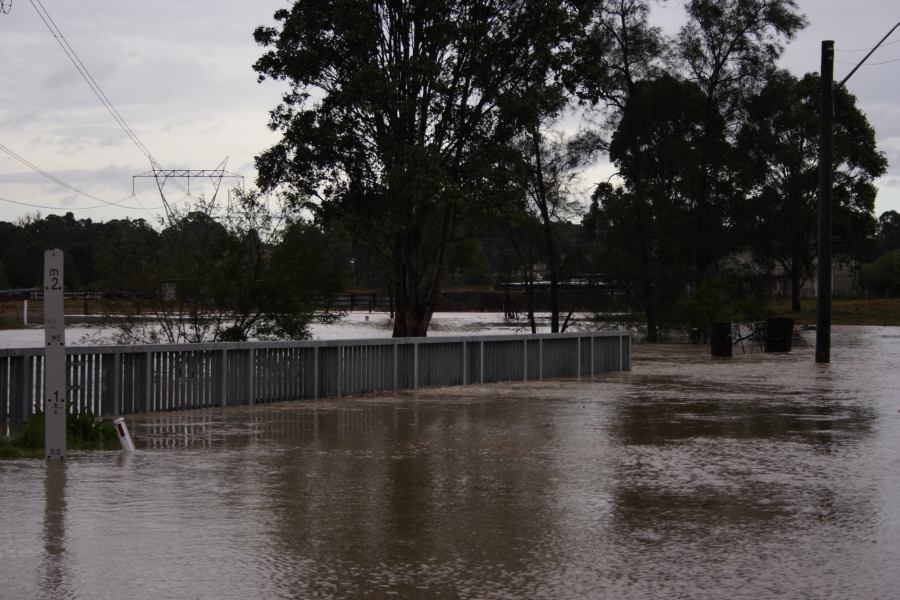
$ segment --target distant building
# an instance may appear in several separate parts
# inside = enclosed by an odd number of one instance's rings
[[[720,268],[736,277],[743,285],[745,289],[761,292],[768,296],[778,298],[789,298],[791,294],[790,276],[779,263],[769,269],[754,261],[749,251],[743,251],[731,255],[720,261]],[[859,267],[857,263],[836,261],[832,270],[832,296],[837,297],[857,297],[864,294],[858,280]],[[802,282],[799,296],[804,299],[817,298],[817,290],[816,261],[813,265],[813,274]]]

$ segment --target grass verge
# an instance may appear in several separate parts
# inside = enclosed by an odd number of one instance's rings
[[[832,299],[832,325],[900,326],[900,298],[890,298],[886,299]],[[801,312],[791,312],[789,301],[772,306],[776,313],[793,319],[799,324],[815,324],[817,320],[817,305],[815,299],[801,300]]]

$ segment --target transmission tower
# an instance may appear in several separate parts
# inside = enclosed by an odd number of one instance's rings
[[[9,14],[12,6],[12,0],[0,0],[0,14]]]
[[[204,169],[200,170],[190,169],[163,169],[160,164],[151,158],[151,170],[133,176],[133,195],[136,178],[153,178],[157,185],[168,220],[172,221],[174,213],[165,195],[164,188],[168,180],[187,180],[187,194],[190,195],[190,180],[199,178],[208,179],[213,183],[214,191],[209,206],[214,206],[222,180],[226,178],[239,180],[241,189],[243,189],[244,176],[224,170],[228,160],[228,156],[214,169]]]

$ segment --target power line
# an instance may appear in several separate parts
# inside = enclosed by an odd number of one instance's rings
[[[857,53],[866,52],[870,51],[874,49],[874,47],[870,48],[854,49],[845,50],[841,49],[835,49],[836,52],[843,53]],[[900,40],[897,40],[883,44],[881,46],[887,46],[895,44],[900,43]]]
[[[86,0],[80,0],[94,22],[129,69],[133,75],[160,108],[164,112],[174,121],[178,124],[178,121],[149,86],[147,84],[139,74],[108,32],[103,26],[92,9],[91,9]]]
[[[888,60],[876,62],[872,62],[861,65],[862,66],[875,66],[889,64],[893,63],[900,62],[900,58],[897,58]],[[856,63],[850,61],[846,61],[835,59],[835,62],[843,64],[851,65],[855,65]]]
[[[108,98],[63,34],[49,13],[40,0],[30,0],[31,4],[52,35],[75,68],[116,122],[142,154],[147,158],[154,169],[161,169],[162,166],[134,131]],[[176,187],[188,193],[179,183],[175,182]],[[137,203],[141,204],[139,198]]]
[[[55,183],[74,193],[101,203],[100,205],[89,207],[77,207],[81,210],[90,210],[98,208],[109,207],[142,210],[150,214],[150,210],[143,206],[140,201],[133,193],[121,200],[114,202],[109,201],[84,191],[68,183],[56,176],[42,169],[33,163],[2,144],[0,144],[0,150],[27,167]],[[132,197],[137,201],[140,206],[136,207],[130,206],[123,206],[122,202]],[[29,206],[31,205],[6,199],[4,199],[9,202]],[[36,208],[55,208],[35,205]]]
[[[121,202],[110,202],[80,189],[68,183],[54,175],[44,170],[4,145],[0,143],[0,150],[27,167],[43,176],[49,180],[65,188],[74,193],[88,198],[107,206],[119,206]]]
[[[130,195],[117,202],[104,204],[95,206],[83,207],[73,207],[53,206],[30,203],[23,202],[2,197],[0,197],[0,201],[32,208],[39,208],[51,210],[91,210],[103,208],[107,208],[112,205],[125,209],[138,209],[143,207],[126,206],[121,204],[134,196]],[[158,209],[163,207],[159,206],[152,208]]]
[[[893,33],[900,26],[900,22],[897,22],[878,42],[859,62],[837,85],[838,88],[843,87],[845,84],[857,71],[871,56]],[[872,64],[885,64],[883,63],[869,63]],[[833,61],[833,52],[831,58]]]
[[[109,113],[143,155],[153,162],[155,161],[152,154],[114,106],[85,66],[54,21],[40,0],[30,0],[31,4],[70,61]]]

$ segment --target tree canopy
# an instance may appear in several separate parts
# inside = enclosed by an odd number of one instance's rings
[[[779,72],[771,77],[765,87],[748,104],[748,116],[739,136],[738,148],[745,185],[743,191],[749,202],[742,212],[743,226],[750,236],[751,245],[761,263],[776,262],[790,275],[793,309],[800,310],[800,285],[812,274],[815,261],[818,205],[819,103],[820,77],[809,73],[800,80],[785,72]],[[857,108],[855,98],[844,88],[837,88],[835,96],[834,160],[836,168],[834,182],[834,226],[837,252],[847,258],[866,260],[865,249],[876,232],[873,214],[876,192],[873,180],[885,172],[886,160],[876,147],[874,131],[863,113]]]
[[[462,218],[470,218],[511,192],[509,167],[517,156],[510,143],[517,134],[559,103],[560,88],[553,83],[567,52],[567,35],[574,15],[569,4],[542,0],[434,0],[419,2],[305,0],[275,14],[277,27],[259,27],[254,38],[268,49],[254,66],[262,78],[285,80],[290,88],[272,114],[270,126],[282,135],[279,142],[256,158],[263,189],[285,188],[296,200],[327,218],[340,218],[383,259],[396,299],[395,336],[425,335],[442,282],[447,249]]]

